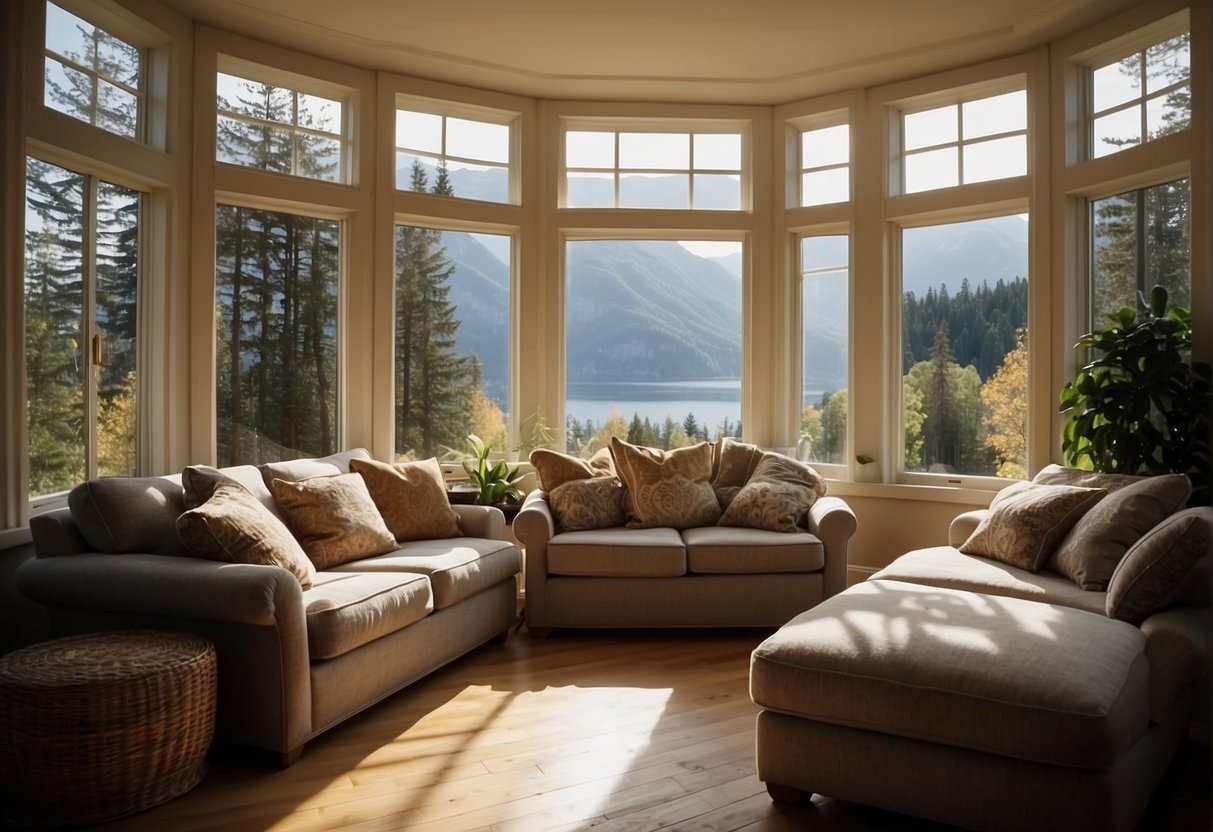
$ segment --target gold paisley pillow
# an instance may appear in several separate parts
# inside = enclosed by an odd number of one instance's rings
[[[297,482],[274,479],[271,483],[271,490],[293,533],[316,568],[322,570],[350,561],[385,553],[396,549],[396,540],[387,527],[359,474],[350,473],[333,476],[321,476]]]
[[[214,483],[209,497],[202,504],[183,513],[176,520],[178,535],[186,550],[195,557],[225,562],[280,566],[292,572],[304,590],[312,587],[315,576],[315,567],[282,521],[246,489],[233,479]]]
[[[738,526],[784,532],[802,531],[805,516],[819,495],[824,495],[826,487],[824,478],[809,466],[784,455],[770,452],[763,452],[749,480],[728,504],[719,522],[723,526]]]
[[[543,448],[537,448],[530,453],[529,460],[536,470],[542,489],[549,492],[568,482],[592,477],[598,474],[588,461],[574,456]]]
[[[398,541],[442,539],[460,536],[458,516],[450,504],[440,466],[436,458],[392,464],[374,460],[352,459],[349,463],[351,471],[360,475],[364,480],[370,495],[390,531]]]
[[[1032,572],[1038,572],[1061,540],[1080,518],[1106,494],[1106,490],[1062,485],[1044,485],[1021,481],[1000,491],[991,502],[990,509],[959,550],[963,553],[993,558]]]
[[[623,504],[624,488],[619,478],[599,476],[568,481],[558,486],[547,494],[558,532],[577,531],[623,526],[626,522]]]
[[[711,482],[719,503],[726,510],[731,501],[749,480],[761,460],[764,453],[758,446],[738,441],[730,437],[725,437],[717,445]]]
[[[710,482],[712,462],[712,445],[706,442],[670,451],[635,446],[616,438],[612,439],[611,450],[616,469],[626,488],[624,504],[628,528],[670,527],[678,529],[715,525],[722,513]]]

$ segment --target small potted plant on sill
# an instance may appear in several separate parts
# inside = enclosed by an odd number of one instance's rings
[[[879,467],[875,462],[874,458],[865,454],[858,454],[855,458],[858,467],[856,470],[856,481],[873,483],[879,482],[880,476]]]
[[[491,447],[475,434],[469,434],[468,443],[474,457],[473,461],[463,460],[462,465],[470,481],[478,490],[476,502],[483,505],[498,505],[520,499],[521,493],[516,482],[522,475],[521,470],[502,459],[490,464]]]

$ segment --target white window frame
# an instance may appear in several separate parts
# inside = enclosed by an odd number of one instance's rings
[[[855,130],[851,129],[849,110],[842,109],[797,119],[788,122],[796,132],[795,153],[795,168],[796,172],[795,191],[798,196],[794,206],[810,208],[818,206],[848,204],[853,200],[853,178],[852,174],[854,135]],[[834,127],[848,126],[848,153],[846,162],[810,165],[803,155],[803,134]],[[807,203],[803,183],[805,174],[832,170],[845,170],[847,175],[848,195],[846,199]]]

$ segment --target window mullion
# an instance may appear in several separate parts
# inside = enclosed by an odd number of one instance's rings
[[[96,342],[100,335],[96,325],[97,247],[97,189],[98,181],[95,176],[89,175],[84,178],[84,215],[82,225],[82,293],[81,350],[84,369],[82,376],[83,392],[85,461],[87,476],[91,478],[97,476],[98,396],[98,349],[104,346]]]

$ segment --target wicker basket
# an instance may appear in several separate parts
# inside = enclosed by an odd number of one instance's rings
[[[216,693],[216,654],[211,642],[192,634],[145,631],[125,631],[72,637],[33,645],[0,658],[0,786],[8,822],[20,826],[61,826],[97,823],[155,806],[192,789],[206,773],[206,754],[214,733]]]

